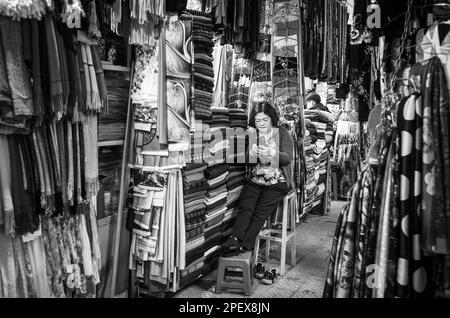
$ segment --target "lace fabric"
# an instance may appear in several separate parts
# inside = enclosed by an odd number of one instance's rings
[[[15,20],[24,19],[36,19],[40,20],[45,14],[47,10],[53,10],[53,0],[2,0],[0,3],[0,14],[6,16],[10,17]]]

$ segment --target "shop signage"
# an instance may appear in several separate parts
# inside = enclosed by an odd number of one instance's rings
[[[377,28],[377,29],[381,28],[381,9],[376,0],[371,0],[371,4],[367,7],[367,19],[366,24],[369,29],[373,29]]]

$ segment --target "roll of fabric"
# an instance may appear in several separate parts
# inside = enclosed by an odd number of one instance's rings
[[[167,120],[168,116],[167,101],[167,89],[166,72],[158,72],[159,77],[158,90],[158,109],[157,128],[157,132],[159,139],[159,143],[162,145],[168,145],[168,129]],[[164,70],[166,65],[166,47],[165,43],[166,39],[165,34],[165,28],[162,28],[160,36],[159,47],[159,51],[158,60],[159,70]]]
[[[107,90],[105,81],[103,68],[101,62],[101,61],[98,50],[98,46],[90,46],[91,49],[94,68],[96,73],[97,81],[98,86],[101,99],[102,108],[103,108],[105,113],[108,114],[109,105],[108,98]]]
[[[86,63],[88,67],[90,83],[91,91],[91,99],[90,109],[93,111],[98,112],[102,109],[102,104],[100,96],[99,88],[97,80],[97,77],[93,62],[92,53],[91,49],[89,45],[82,45],[82,48],[83,46],[86,58],[85,64]]]

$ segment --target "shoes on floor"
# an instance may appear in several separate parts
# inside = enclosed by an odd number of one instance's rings
[[[272,269],[269,273],[269,271],[265,271],[264,276],[262,280],[262,283],[268,285],[272,285],[275,281],[278,275],[276,269]]]
[[[265,268],[263,264],[261,263],[259,263],[255,266],[254,273],[255,278],[260,279],[264,278],[265,274]]]

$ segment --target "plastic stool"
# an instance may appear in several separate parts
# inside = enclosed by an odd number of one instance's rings
[[[253,285],[254,279],[252,273],[253,264],[252,261],[252,252],[247,252],[236,256],[230,257],[220,257],[219,261],[215,293],[221,293],[224,288],[240,289],[243,290],[245,295],[250,296],[253,292]],[[244,280],[240,281],[228,282],[226,272],[228,268],[238,268],[242,269],[243,279]]]
[[[296,248],[295,235],[297,234],[296,227],[297,203],[297,195],[296,190],[292,190],[283,200],[282,207],[282,226],[281,230],[270,228],[271,222],[268,222],[269,228],[261,230],[256,240],[255,247],[255,258],[254,262],[257,263],[257,259],[259,250],[260,240],[266,240],[266,250],[265,257],[266,263],[269,259],[270,249],[270,242],[273,241],[281,243],[280,275],[284,276],[286,272],[286,252],[287,244],[290,240],[291,246],[291,264],[294,268],[296,264]],[[288,232],[288,217],[290,221],[290,228]]]

